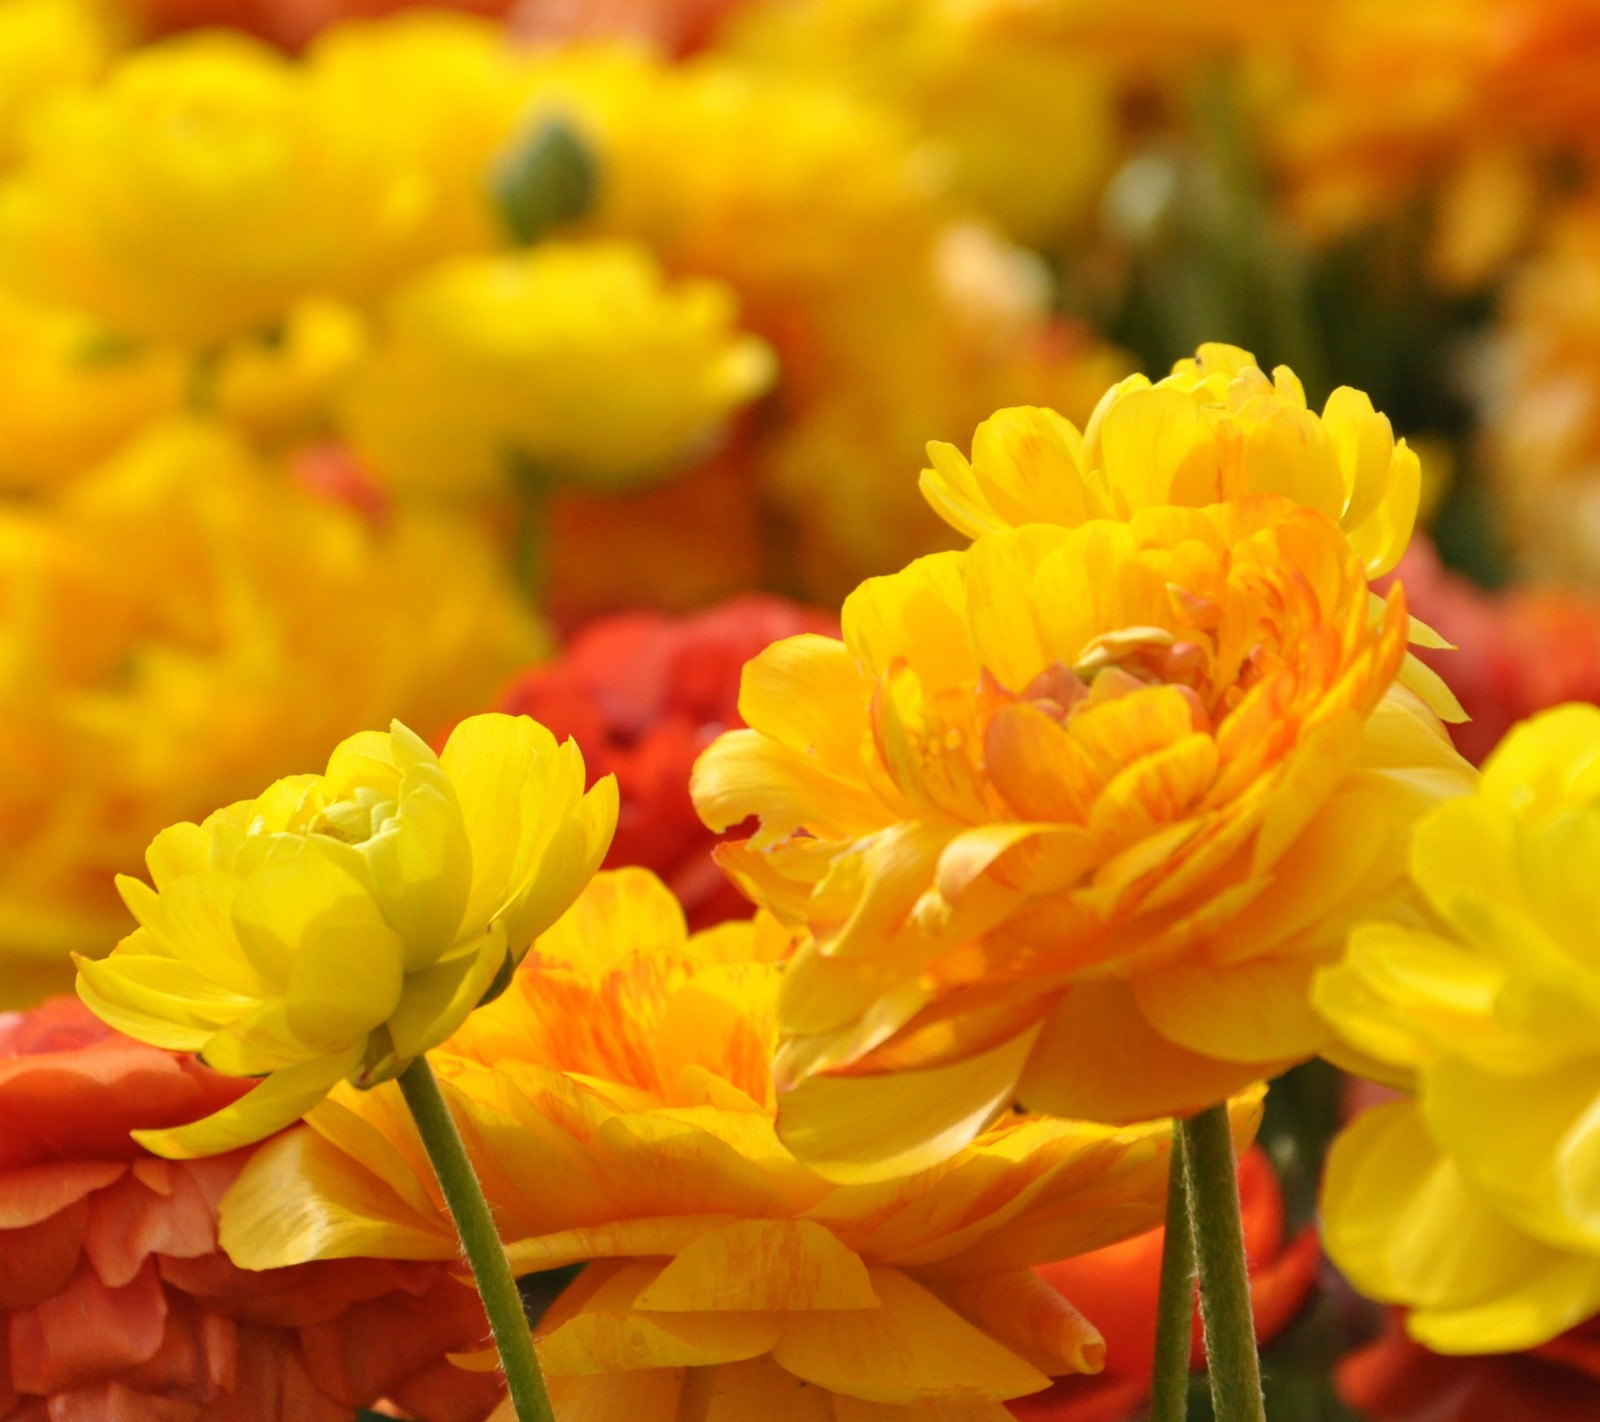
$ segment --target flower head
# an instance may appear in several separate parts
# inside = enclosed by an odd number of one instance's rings
[[[629,244],[545,244],[520,253],[443,262],[396,293],[387,308],[387,331],[349,399],[348,422],[354,444],[389,481],[400,486],[467,495],[510,486],[521,465],[539,479],[614,487],[661,475],[714,444],[728,414],[764,391],[775,371],[766,345],[738,329],[734,298],[719,284],[694,280],[669,284],[647,252]]]
[[[0,1189],[7,1203],[0,1230],[0,1409],[11,1420],[104,1416],[182,1422],[277,1422],[287,1398],[303,1422],[346,1422],[354,1410],[388,1399],[443,1422],[476,1422],[492,1410],[502,1389],[498,1379],[463,1373],[446,1355],[481,1344],[487,1329],[477,1298],[441,1265],[356,1258],[255,1273],[233,1266],[217,1247],[217,1203],[247,1162],[246,1152],[183,1164],[156,1159],[129,1140],[129,1128],[175,1126],[238,1098],[245,1084],[110,1031],[73,999],[57,999],[26,1014],[0,1016]]]
[[[1345,386],[1333,391],[1320,416],[1308,409],[1300,381],[1282,365],[1267,379],[1247,351],[1210,343],[1158,383],[1136,373],[1105,394],[1082,433],[1054,410],[1030,408],[1002,410],[978,427],[970,460],[949,444],[930,444],[932,467],[923,474],[923,490],[939,515],[968,537],[1037,521],[1073,527],[1095,518],[1125,518],[1138,509],[1161,505],[1200,507],[1258,493],[1294,499],[1340,524],[1370,577],[1394,568],[1410,539],[1420,492],[1420,462],[1364,394]]]
[[[1414,830],[1410,867],[1424,911],[1364,925],[1353,934],[1347,959],[1318,982],[1316,1001],[1367,1074],[1409,1089],[1410,1095],[1362,1114],[1334,1144],[1324,1187],[1324,1235],[1329,1254],[1362,1293],[1409,1307],[1408,1332],[1436,1352],[1510,1352],[1544,1343],[1600,1311],[1600,1228],[1595,1219],[1595,1100],[1600,1091],[1600,985],[1594,950],[1596,844],[1600,844],[1600,708],[1570,705],[1537,716],[1509,734],[1486,763],[1478,793],[1435,808]]]
[[[1126,1121],[1200,1108],[1315,1051],[1326,1036],[1306,1001],[1313,969],[1338,952],[1349,919],[1404,881],[1398,846],[1419,808],[1471,784],[1471,774],[1420,701],[1392,685],[1406,646],[1403,596],[1393,590],[1379,622],[1370,619],[1365,574],[1340,530],[1323,515],[1280,498],[1255,497],[1201,509],[1148,507],[1126,520],[1000,532],[862,585],[844,605],[842,642],[811,636],[780,642],[747,667],[739,709],[751,729],[724,734],[698,762],[693,789],[702,817],[719,831],[755,815],[756,832],[717,851],[746,892],[807,933],[779,994],[781,1127],[796,1153],[843,1179],[916,1168],[957,1149],[1014,1094],[1033,1110]]]
[[[383,1081],[452,1032],[542,931],[564,911],[602,860],[616,819],[616,782],[607,778],[586,794],[581,753],[528,718],[485,714],[460,723],[439,756],[404,726],[351,736],[334,751],[325,774],[290,777],[195,824],[178,824],[157,835],[146,855],[154,887],[125,876],[117,884],[140,926],[104,962],[79,961],[79,992],[99,1015],[128,1034],[170,1049],[201,1052],[208,1063],[232,1075],[265,1076],[240,1102],[182,1129],[141,1134],[151,1149],[179,1156],[216,1153],[260,1138],[298,1118],[341,1077]]]
[[[475,1015],[432,1056],[519,1271],[590,1261],[536,1328],[558,1418],[625,1415],[632,1422],[669,1422],[702,1405],[747,1419],[808,1405],[821,1417],[1004,1417],[1000,1401],[1043,1388],[1052,1373],[1096,1370],[1103,1354],[1095,1329],[1027,1266],[1118,1239],[1153,1223],[1163,1195],[1169,1132],[1165,1126],[1123,1130],[1006,1114],[940,1168],[880,1185],[836,1186],[803,1167],[774,1136],[770,1064],[775,996],[787,937],[768,919],[728,924],[690,938],[673,897],[642,869],[600,875],[571,912],[538,942],[501,998]],[[343,1087],[299,1128],[262,1151],[224,1204],[224,1240],[236,1259],[253,1266],[372,1251],[413,1258],[450,1258],[455,1241],[394,1086],[361,1094]],[[1254,1097],[1237,1111],[1241,1135],[1254,1121]]]
[[[71,951],[102,954],[130,927],[112,884],[115,874],[136,871],[151,836],[176,820],[195,819],[277,777],[319,760],[346,734],[397,717],[430,733],[488,702],[505,678],[535,655],[541,640],[484,539],[441,515],[404,511],[378,527],[347,507],[297,489],[216,425],[184,420],[159,426],[72,483],[52,506],[8,507],[0,521],[0,1005],[21,1006],[72,985]]]
[[[721,730],[740,724],[736,707],[742,665],[781,637],[837,629],[836,618],[774,597],[746,594],[697,614],[677,618],[641,612],[596,619],[573,636],[559,658],[529,671],[512,684],[499,704],[502,711],[532,716],[558,735],[570,735],[583,745],[590,775],[616,774],[620,806],[616,833],[606,860],[608,866],[638,865],[658,873],[677,898],[694,929],[746,914],[749,907],[711,860],[715,839],[696,816],[687,788],[694,760]]]

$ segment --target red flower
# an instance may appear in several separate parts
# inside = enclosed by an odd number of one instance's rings
[[[1106,1367],[1099,1375],[1059,1379],[1049,1390],[1007,1404],[1021,1422],[1120,1422],[1140,1411],[1149,1394],[1164,1229],[1157,1229],[1103,1249],[1038,1269],[1040,1274],[1088,1314],[1106,1339]],[[1283,1329],[1303,1304],[1315,1280],[1321,1255],[1314,1229],[1307,1229],[1285,1246],[1282,1195],[1270,1165],[1258,1147],[1241,1159],[1240,1182],[1244,1227],[1258,1337],[1265,1343]],[[1195,1327],[1192,1367],[1205,1366],[1198,1316]]]
[[[1342,1361],[1337,1376],[1340,1396],[1372,1422],[1570,1422],[1579,1418],[1600,1417],[1600,1320],[1593,1320],[1530,1352],[1470,1357],[1442,1356],[1431,1352],[1405,1335],[1402,1311],[1393,1312],[1386,1335]]]
[[[505,694],[502,710],[534,716],[559,737],[573,736],[581,746],[592,777],[617,774],[621,803],[619,823],[606,866],[639,865],[655,871],[675,891],[696,930],[749,912],[749,907],[709,858],[717,839],[702,826],[689,798],[688,781],[695,758],[722,730],[742,725],[736,709],[742,665],[774,640],[804,632],[837,633],[836,621],[826,615],[775,597],[751,594],[735,598],[707,611],[678,619],[650,611],[600,618],[577,633],[557,660],[523,675]]]
[[[254,1273],[239,1269],[217,1251],[217,1204],[249,1153],[173,1163],[144,1153],[128,1136],[133,1128],[177,1125],[209,1113],[241,1094],[251,1083],[214,1074],[195,1060],[135,1043],[101,1024],[76,999],[58,998],[26,1014],[0,1015],[0,1340],[0,1420],[26,1422],[348,1422],[357,1409],[387,1398],[436,1422],[476,1422],[491,1412],[501,1392],[498,1376],[460,1372],[444,1355],[481,1346],[487,1331],[476,1297],[441,1266],[354,1259]]]
[[[1418,536],[1395,573],[1405,588],[1409,610],[1457,646],[1455,651],[1421,652],[1422,658],[1446,679],[1473,720],[1450,728],[1459,751],[1479,764],[1514,723],[1540,710],[1569,701],[1600,702],[1600,602],[1579,593],[1543,588],[1516,588],[1490,593],[1442,567],[1431,545]]]

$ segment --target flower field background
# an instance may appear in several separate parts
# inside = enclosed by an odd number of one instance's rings
[[[439,9],[375,0],[0,0],[0,1422],[1560,1422],[1600,1415],[1600,14],[1596,0],[1229,0],[479,0]]]

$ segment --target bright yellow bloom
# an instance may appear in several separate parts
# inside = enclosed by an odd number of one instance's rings
[[[1407,1098],[1364,1114],[1334,1143],[1323,1202],[1324,1242],[1341,1269],[1368,1296],[1408,1306],[1408,1329],[1432,1350],[1451,1353],[1509,1352],[1537,1346],[1600,1311],[1600,1182],[1595,1103],[1600,1097],[1600,962],[1596,956],[1597,866],[1600,861],[1600,710],[1584,704],[1547,711],[1512,731],[1488,760],[1477,794],[1438,807],[1415,828],[1410,867],[1426,911],[1358,928],[1346,962],[1319,979],[1315,1002],[1373,1073],[1411,1092]]]
[[[1006,1422],[1003,1400],[1041,1389],[1053,1373],[1098,1371],[1105,1347],[1092,1325],[1027,1267],[1135,1233],[1158,1216],[1170,1137],[1164,1126],[1122,1130],[1006,1114],[940,1169],[882,1184],[837,1187],[806,1169],[775,1137],[770,1061],[785,935],[769,920],[733,923],[690,937],[677,901],[645,870],[599,876],[574,909],[538,942],[504,994],[431,1055],[519,1272],[592,1260],[538,1324],[538,1345],[558,1418],[672,1422],[689,1415],[738,1422],[777,1417],[833,1422]],[[221,1207],[223,1246],[246,1267],[347,1255],[450,1259],[458,1248],[419,1143],[394,1086],[361,1094],[343,1086],[299,1128],[259,1151]],[[1241,1139],[1253,1129],[1257,1097],[1236,1108]]]
[[[699,761],[693,787],[702,818],[720,830],[758,816],[757,833],[718,854],[745,892],[810,933],[786,975],[780,999],[780,1125],[798,1155],[843,1180],[917,1168],[950,1154],[1011,1099],[1054,1114],[1123,1122],[1201,1108],[1318,1050],[1327,1035],[1307,1001],[1311,974],[1338,951],[1348,922],[1403,882],[1400,844],[1420,809],[1471,784],[1472,774],[1421,702],[1392,683],[1404,655],[1406,616],[1398,588],[1374,623],[1363,568],[1330,520],[1284,499],[1258,496],[1200,509],[1145,507],[1126,520],[999,532],[860,586],[843,607],[843,642],[811,636],[780,642],[747,665],[739,708],[750,729],[724,734]]]
[[[8,492],[35,491],[57,487],[109,455],[142,428],[179,409],[184,398],[186,373],[178,352],[111,341],[79,314],[29,305],[0,288],[0,488]]]
[[[1138,509],[1165,504],[1200,507],[1253,494],[1283,495],[1318,511],[1343,526],[1371,578],[1392,570],[1407,547],[1415,520],[1421,481],[1420,462],[1364,393],[1342,386],[1331,394],[1320,417],[1307,408],[1304,390],[1292,371],[1280,365],[1269,382],[1247,351],[1209,343],[1158,383],[1136,373],[1105,394],[1083,432],[1051,409],[1023,408],[1002,410],[978,427],[970,461],[950,444],[929,445],[933,468],[924,471],[922,485],[928,500],[947,522],[970,537],[1035,521],[1073,527],[1095,518],[1125,518]]]
[[[99,1016],[131,1037],[173,1050],[198,1052],[216,1070],[264,1079],[237,1102],[189,1126],[135,1133],[145,1146],[174,1158],[216,1154],[262,1139],[297,1119],[347,1075],[364,1085],[389,1079],[450,1034],[577,896],[608,850],[617,814],[616,780],[608,775],[586,794],[582,753],[528,717],[486,713],[460,722],[438,756],[406,726],[353,735],[333,750],[325,775],[293,775],[204,819],[170,826],[153,839],[145,857],[154,886],[123,875],[117,886],[140,926],[103,961],[79,960],[78,993]]]
[[[1114,156],[1115,116],[1109,86],[1084,55],[1011,34],[998,22],[1007,6],[999,0],[953,5],[931,0],[806,0],[799,4],[755,6],[727,43],[780,75],[803,73],[904,112],[951,163],[953,193],[1019,241],[1048,247],[1089,210]],[[1041,144],[1041,134],[1071,135],[1066,141]]]
[[[255,461],[237,439],[209,426],[184,421],[157,428],[108,465],[70,484],[53,509],[13,507],[0,516],[0,1006],[22,1005],[71,984],[70,952],[103,953],[131,926],[112,886],[115,873],[137,871],[144,846],[166,824],[198,817],[308,763],[317,764],[344,735],[397,716],[431,735],[489,700],[507,675],[537,653],[541,643],[487,540],[442,517],[404,511],[375,529],[354,512],[297,490],[277,471]]]
[[[123,59],[100,88],[63,94],[37,115],[21,168],[0,190],[0,268],[18,288],[81,308],[118,334],[213,343],[255,326],[272,325],[299,297],[361,293],[383,274],[378,260],[416,228],[428,198],[416,174],[384,161],[372,107],[323,102],[291,61],[239,35],[211,32],[164,41]]]
[[[18,156],[24,130],[39,104],[53,94],[94,82],[125,42],[125,25],[119,22],[112,9],[89,0],[5,0],[0,5],[0,164],[9,166]]]
[[[347,404],[351,440],[385,478],[402,487],[466,495],[506,488],[522,465],[536,476],[553,481],[617,487],[660,475],[713,445],[729,413],[766,389],[775,367],[767,346],[738,328],[735,299],[724,286],[700,279],[669,283],[646,250],[622,243],[548,244],[494,257],[463,257],[440,264],[398,291],[387,306],[385,329]]]

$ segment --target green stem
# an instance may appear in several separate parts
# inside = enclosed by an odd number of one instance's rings
[[[1184,1422],[1187,1417],[1194,1304],[1195,1254],[1190,1219],[1190,1204],[1182,1126],[1174,1121],[1165,1230],[1160,1279],[1149,1422]]]
[[[480,1184],[435,1077],[425,1057],[419,1056],[398,1077],[399,1084],[437,1177],[469,1263],[495,1339],[518,1422],[554,1422],[554,1413],[545,1387],[521,1298]]]
[[[1200,1282],[1200,1301],[1215,1422],[1266,1422],[1242,1225],[1237,1167],[1227,1107],[1219,1104],[1182,1123],[1190,1199],[1191,1220]]]

